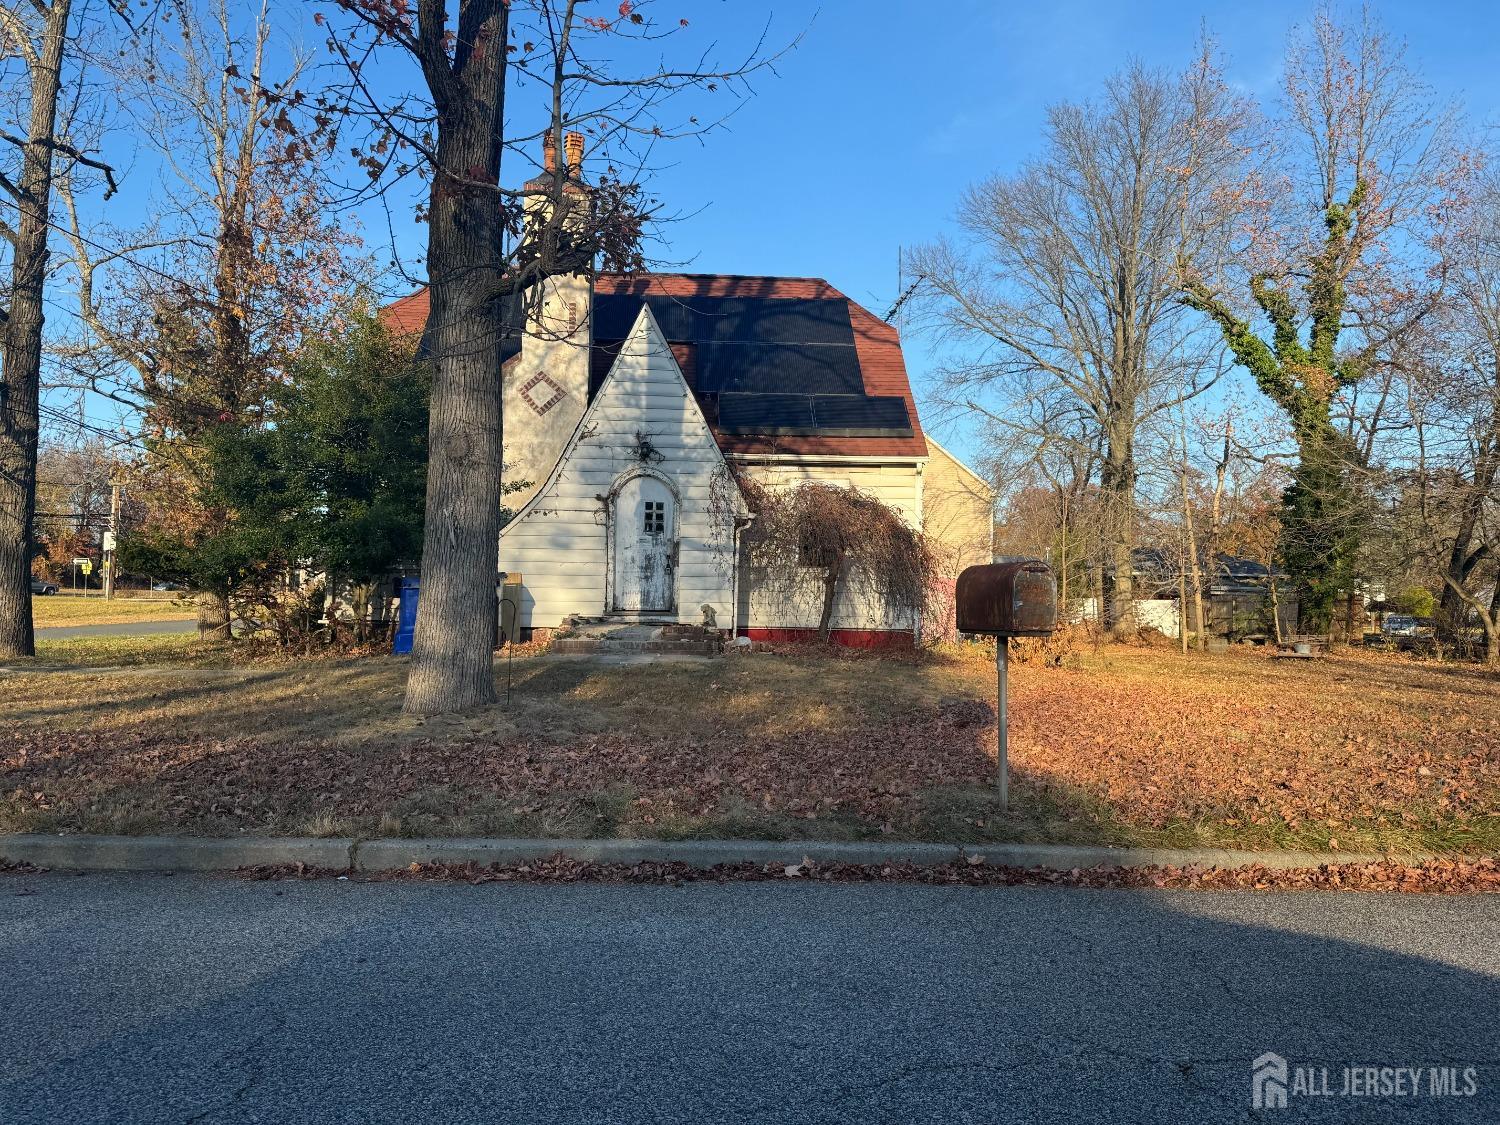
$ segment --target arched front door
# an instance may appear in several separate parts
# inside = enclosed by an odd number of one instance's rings
[[[625,482],[616,493],[612,516],[614,565],[613,610],[621,612],[665,612],[673,609],[675,594],[675,540],[676,514],[673,493],[663,481],[648,475],[638,475]]]

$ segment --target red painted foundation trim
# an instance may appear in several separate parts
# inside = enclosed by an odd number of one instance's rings
[[[830,633],[830,641],[837,646],[858,649],[911,649],[915,647],[915,639],[912,631],[840,629],[832,629]],[[779,644],[818,643],[819,637],[817,628],[772,628],[751,627],[739,629],[739,634],[757,642]]]

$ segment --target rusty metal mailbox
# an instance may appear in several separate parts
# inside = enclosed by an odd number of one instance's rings
[[[1057,614],[1055,581],[1050,567],[1037,559],[1020,559],[966,568],[958,577],[955,594],[957,631],[965,633],[997,636],[997,790],[1001,812],[1008,812],[1008,658],[1010,637],[1048,636],[1055,630]]]
[[[956,588],[956,624],[959,632],[1010,637],[1048,636],[1055,630],[1057,617],[1056,584],[1050,567],[1043,561],[1026,559],[968,567],[958,577]]]

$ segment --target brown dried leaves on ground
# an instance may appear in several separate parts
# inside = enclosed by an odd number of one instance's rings
[[[384,660],[234,671],[150,669],[111,674],[10,674],[0,706],[0,831],[51,830],[309,834],[900,837],[980,842],[1011,839],[1361,850],[1410,847],[1473,852],[1500,851],[1500,680],[1476,670],[1358,653],[1317,662],[1275,663],[1260,653],[1205,657],[1106,647],[1076,668],[1021,664],[1013,670],[1011,715],[1012,815],[1002,818],[994,806],[993,650],[959,649],[923,659],[832,660],[812,654],[758,655],[693,665],[613,666],[532,658],[517,662],[514,707],[422,724],[399,715],[401,663]]]
[[[432,863],[359,876],[364,881],[431,881],[479,884],[503,882],[676,884],[703,881],[901,882],[934,885],[1173,889],[1334,890],[1397,893],[1500,893],[1500,863],[1490,858],[1471,862],[1443,860],[1408,865],[1394,860],[1296,869],[1273,869],[1258,865],[1231,868],[1155,866],[1120,868],[1097,867],[1071,870],[962,863],[945,865],[818,863],[809,860],[793,865],[741,863],[699,868],[677,862],[609,863],[587,862],[560,855],[521,864]],[[249,879],[330,878],[342,873],[299,865],[244,868],[236,874]]]

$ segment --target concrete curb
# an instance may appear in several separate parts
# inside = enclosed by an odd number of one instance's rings
[[[349,866],[353,841],[346,839],[293,838],[213,838],[148,836],[52,835],[33,834],[0,836],[0,858],[60,870],[103,871],[221,871],[266,864],[296,864],[344,869]]]
[[[425,863],[515,864],[561,855],[580,861],[609,863],[682,862],[698,868],[737,863],[797,863],[806,858],[816,863],[945,865],[981,855],[989,865],[1064,870],[1096,867],[1189,866],[1228,868],[1258,865],[1278,870],[1367,863],[1390,857],[1367,854],[1250,851],[1219,849],[1150,849],[1028,844],[956,845],[914,843],[723,840],[702,841],[432,838],[428,839],[252,838],[148,837],[32,834],[0,836],[0,859],[60,870],[103,871],[227,871],[248,866],[303,863],[309,866],[370,873]],[[1438,857],[1424,852],[1392,857],[1410,863]]]
[[[356,850],[356,870],[377,871],[408,866],[412,863],[517,863],[538,860],[561,854],[580,861],[608,863],[681,862],[697,868],[746,862],[792,864],[806,857],[818,862],[867,864],[908,863],[936,866],[957,861],[963,853],[955,846],[912,843],[866,843],[711,840],[673,841],[601,839],[562,840],[438,839],[382,839],[361,842]]]

